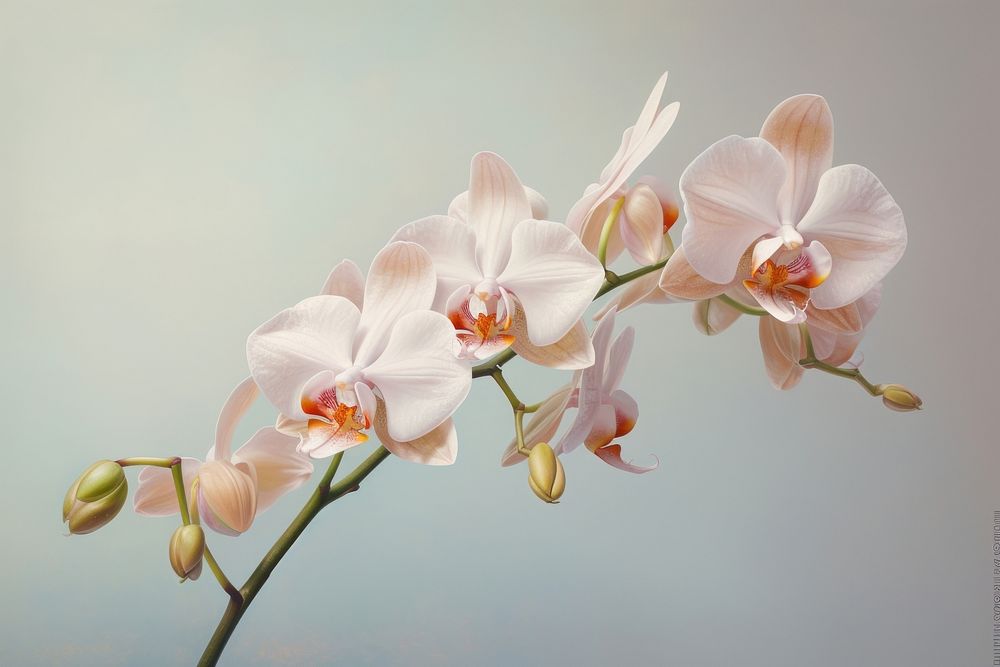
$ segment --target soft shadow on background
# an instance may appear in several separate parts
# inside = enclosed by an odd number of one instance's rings
[[[659,455],[660,470],[638,478],[608,468],[582,450],[566,459],[568,491],[559,506],[543,506],[528,490],[525,470],[497,466],[510,429],[509,408],[494,387],[479,382],[458,417],[461,457],[451,469],[388,461],[359,492],[324,513],[282,563],[234,636],[223,665],[537,665],[971,666],[990,664],[992,644],[992,511],[1000,508],[996,443],[996,215],[997,3],[854,2],[444,3],[392,7],[350,3],[147,2],[3,3],[0,17],[0,272],[3,435],[0,664],[188,665],[198,656],[226,603],[210,576],[179,587],[166,559],[172,520],[140,518],[128,511],[98,534],[66,539],[57,513],[66,487],[91,460],[132,455],[205,455],[224,396],[246,373],[243,344],[253,326],[320,288],[328,270],[344,256],[366,265],[397,226],[443,209],[466,184],[469,157],[481,148],[499,151],[549,202],[557,220],[609,159],[661,71],[672,71],[664,101],[681,100],[679,121],[643,170],[674,183],[688,161],[727,134],[754,135],[771,107],[794,93],[825,94],[836,122],[835,164],[860,162],[880,177],[907,214],[909,251],[886,283],[882,308],[863,346],[869,378],[915,387],[927,406],[921,414],[892,414],[849,382],[811,372],[792,393],[774,392],[765,379],[753,321],[743,321],[715,339],[695,333],[687,306],[643,307],[622,318],[639,329],[637,350],[624,385],[641,403],[640,421],[625,447],[640,463]],[[241,580],[307,497],[303,488],[263,515],[243,538],[214,537],[213,547],[231,575]],[[534,401],[565,377],[511,363],[510,380]],[[273,417],[260,403],[242,429],[246,435]]]

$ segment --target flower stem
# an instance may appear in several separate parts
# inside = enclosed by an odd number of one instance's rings
[[[625,201],[625,197],[619,197],[612,207],[603,225],[599,242],[597,257],[602,266],[607,266],[607,251],[611,235],[620,212]]]
[[[132,466],[150,466],[167,468],[171,468],[175,465],[179,465],[182,460],[178,457],[164,458],[142,457],[131,457],[117,460],[116,462],[123,467]]]
[[[843,368],[831,365],[817,359],[815,353],[814,346],[807,327],[804,323],[799,325],[801,335],[805,346],[806,357],[798,362],[802,368],[819,370],[835,376],[854,380],[868,393],[874,397],[882,395],[883,389],[881,385],[876,385],[867,380],[858,368]]]
[[[280,561],[305,529],[324,507],[347,494],[358,489],[362,481],[381,463],[389,456],[389,451],[380,445],[374,452],[349,474],[336,483],[331,484],[342,458],[342,453],[334,457],[322,479],[296,517],[263,558],[239,591],[240,598],[231,597],[226,609],[198,664],[202,667],[215,666],[233,632],[249,606]]]
[[[760,317],[770,315],[767,311],[761,308],[752,307],[742,303],[725,294],[722,294],[715,297],[727,305],[745,314]]]

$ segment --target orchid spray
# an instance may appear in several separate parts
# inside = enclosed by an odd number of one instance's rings
[[[759,137],[724,137],[695,158],[679,178],[679,200],[661,178],[629,179],[675,124],[679,103],[661,106],[667,74],[658,80],[634,125],[624,131],[618,151],[561,222],[552,221],[542,195],[522,184],[511,165],[488,151],[474,156],[467,190],[456,196],[444,213],[404,224],[364,271],[349,259],[336,265],[320,291],[270,318],[249,334],[246,346],[249,376],[239,382],[221,409],[214,443],[203,460],[178,455],[100,461],[88,467],[64,497],[63,518],[72,534],[88,534],[110,522],[127,502],[128,484],[123,467],[142,466],[132,504],[140,515],[181,517],[168,546],[169,564],[182,580],[198,579],[205,563],[228,597],[228,606],[199,663],[214,666],[238,623],[286,552],[323,508],[354,491],[389,456],[430,465],[449,465],[456,459],[460,439],[451,417],[464,403],[474,379],[490,378],[510,401],[513,437],[500,459],[505,467],[527,461],[529,487],[543,502],[557,503],[567,488],[560,457],[580,447],[617,471],[643,475],[660,464],[653,452],[642,465],[623,458],[620,440],[634,430],[639,404],[621,386],[637,332],[630,325],[615,331],[623,312],[639,304],[692,303],[695,326],[706,335],[718,334],[743,315],[757,317],[766,376],[777,389],[791,389],[808,369],[850,379],[895,412],[921,409],[921,398],[900,384],[873,384],[862,373],[857,348],[880,303],[882,282],[904,253],[907,232],[900,208],[874,174],[859,165],[832,166],[833,119],[826,101],[818,95],[796,95],[779,104],[765,120]],[[213,556],[206,532],[236,537],[252,528],[256,515],[311,478],[315,460],[330,459],[307,503],[241,586],[232,583]],[[569,375],[566,384],[536,404],[525,403],[504,376],[505,365],[516,357]],[[261,394],[276,409],[277,418],[233,451],[233,431]],[[346,450],[365,447],[372,435],[380,442],[354,470],[338,477]],[[621,274],[609,264],[626,253],[639,267]],[[591,334],[587,307],[613,292],[599,308]],[[669,233],[682,212],[686,221],[676,247]]]

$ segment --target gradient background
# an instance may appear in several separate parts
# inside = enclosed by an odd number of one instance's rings
[[[992,662],[992,511],[1000,508],[996,438],[996,266],[998,5],[994,2],[791,2],[514,3],[365,6],[357,3],[129,2],[3,3],[0,18],[0,255],[3,435],[0,664],[183,665],[194,663],[226,603],[210,575],[179,587],[165,557],[173,520],[140,518],[128,511],[97,535],[66,539],[57,513],[67,485],[93,459],[133,455],[205,455],[225,394],[246,374],[243,339],[254,326],[320,287],[329,269],[344,256],[365,265],[398,225],[440,211],[466,186],[469,157],[482,148],[502,153],[560,217],[610,157],[661,71],[672,70],[664,101],[682,101],[678,123],[642,170],[673,182],[693,156],[727,133],[753,135],[773,105],[795,93],[825,94],[836,118],[836,163],[859,162],[877,173],[907,213],[909,251],[886,283],[882,308],[864,344],[866,373],[876,382],[902,382],[920,391],[927,408],[920,414],[893,414],[847,381],[811,372],[792,393],[772,391],[762,369],[754,322],[746,319],[715,339],[695,333],[687,306],[644,307],[622,318],[640,330],[626,386],[641,404],[641,418],[625,449],[640,462],[656,452],[661,470],[638,478],[610,469],[582,451],[566,459],[568,491],[559,506],[543,506],[528,490],[525,470],[497,467],[511,427],[506,401],[488,382],[478,382],[458,417],[462,454],[452,468],[429,468],[391,459],[362,489],[324,513],[282,563],[236,633],[222,662],[229,665],[530,665],[979,666]],[[305,487],[260,517],[250,534],[211,542],[230,576],[240,581],[304,501]],[[565,376],[514,363],[509,376],[526,401],[540,399]],[[262,402],[243,426],[244,435],[273,418]]]

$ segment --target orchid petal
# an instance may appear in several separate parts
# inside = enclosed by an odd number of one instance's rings
[[[543,346],[555,343],[567,333],[583,315],[604,279],[604,270],[599,261],[587,251],[574,234],[565,226],[549,221],[525,220],[514,229],[509,263],[497,280],[501,286],[516,296],[525,313],[529,338],[534,345]]]
[[[197,502],[200,520],[206,525],[223,535],[236,536],[251,528],[257,509],[257,482],[254,469],[247,463],[234,464],[227,461],[217,460],[203,464],[198,475]]]
[[[457,458],[458,444],[457,435],[452,418],[446,419],[427,433],[411,441],[400,441],[393,439],[389,433],[387,421],[387,414],[384,403],[380,402],[376,414],[374,425],[376,433],[383,446],[397,457],[412,462],[429,465],[452,465]]]
[[[826,310],[816,308],[811,302],[807,307],[806,312],[810,327],[815,327],[840,334],[851,334],[860,332],[863,326],[857,304],[855,302],[839,308]]]
[[[650,272],[632,281],[594,315],[592,319],[598,320],[612,308],[616,308],[618,312],[622,312],[632,307],[642,304],[663,304],[676,303],[684,301],[668,294],[658,287],[660,275],[656,272]]]
[[[829,278],[811,293],[815,307],[826,309],[838,308],[859,299],[884,277],[899,260],[905,250],[907,238],[905,222],[901,210],[886,189],[870,171],[857,165],[844,165],[828,170],[820,179],[815,200],[797,228],[803,235],[821,241],[833,257],[833,266]]]
[[[807,305],[808,297],[805,293],[791,289],[770,287],[757,282],[748,280],[743,283],[759,304],[763,308],[772,316],[781,322],[789,324],[795,324],[805,321],[806,317],[805,309]]]
[[[384,351],[380,357],[366,369],[365,375],[382,394],[388,413],[388,433],[395,441],[404,442],[415,440],[432,430],[453,414],[468,394],[471,384],[470,368],[455,356],[454,328],[445,316],[429,311],[417,311],[403,316],[393,328]]]
[[[260,391],[251,376],[243,380],[231,393],[221,411],[217,422],[215,444],[207,460],[221,459],[228,460],[230,456],[233,433],[240,420],[256,399]]]
[[[283,414],[298,420],[305,420],[309,418],[302,410],[300,403],[301,391],[306,382],[320,372],[326,370],[338,373],[352,366],[352,346],[360,315],[356,306],[344,297],[322,295],[306,299],[295,306],[281,312],[250,334],[247,344],[247,358],[254,380],[267,399]]]
[[[392,237],[391,241],[405,241],[415,243],[424,248],[432,258],[437,280],[437,287],[432,309],[443,313],[448,297],[464,286],[474,286],[482,280],[482,275],[476,262],[476,235],[474,230],[467,224],[453,217],[439,216],[430,216],[405,225]]]
[[[603,228],[617,200],[616,198],[612,197],[599,204],[583,223],[579,235],[581,242],[591,254],[597,256]],[[625,249],[625,245],[620,233],[612,233],[608,240],[606,251],[606,261],[610,263],[617,259]],[[614,224],[620,224],[621,215],[619,212],[619,220]]]
[[[583,443],[592,426],[603,397],[603,381],[610,354],[610,340],[614,327],[616,312],[611,310],[596,326],[592,336],[595,353],[595,363],[590,367],[580,371],[579,391],[576,397],[578,409],[573,422],[554,449],[557,454],[571,451]]]
[[[626,392],[617,388],[609,397],[610,403],[614,408],[615,413],[616,425],[615,437],[623,437],[633,430],[637,422],[639,412],[638,405],[634,398]]]
[[[309,479],[313,471],[313,466],[308,457],[296,451],[297,439],[283,434],[270,427],[259,430],[242,446],[233,453],[232,462],[247,462],[253,466],[257,480],[257,496],[256,507],[258,513],[271,506],[278,498],[300,486]]]
[[[663,247],[663,209],[657,195],[649,185],[639,184],[630,189],[626,196],[619,223],[622,240],[634,260],[641,265],[652,264],[660,260]]]
[[[145,466],[138,476],[138,487],[133,498],[133,508],[136,513],[147,516],[169,516],[179,512],[176,489],[173,479],[173,475],[171,469],[152,466]],[[185,490],[189,490],[202,464],[200,460],[184,456],[180,461]]]
[[[624,376],[634,346],[635,330],[632,326],[628,326],[623,329],[611,346],[609,353],[602,384],[602,392],[608,397],[617,390]]]
[[[693,320],[696,328],[700,333],[710,336],[718,334],[727,329],[741,316],[742,312],[717,298],[713,298],[697,302],[693,311]]]
[[[325,295],[342,296],[352,302],[359,310],[363,309],[365,278],[363,272],[353,261],[346,259],[335,266],[329,275],[320,293]]]
[[[499,155],[482,151],[473,157],[470,180],[468,219],[476,234],[479,264],[484,276],[495,277],[503,270],[511,254],[511,237],[517,224],[531,218],[531,210],[523,186],[510,166]]]
[[[529,450],[540,442],[549,442],[556,434],[567,409],[571,395],[576,388],[574,382],[559,389],[543,401],[536,411],[530,414],[523,433],[525,445]],[[517,441],[515,437],[510,443],[502,456],[501,465],[506,467],[523,461],[526,457],[517,450]]]
[[[687,259],[685,247],[681,244],[671,256],[659,276],[659,287],[666,293],[675,297],[693,300],[700,300],[712,298],[726,292],[729,287],[728,284],[712,282],[696,272]]]
[[[741,257],[754,240],[763,235],[775,235],[779,230],[777,197],[786,175],[784,160],[775,148],[763,139],[730,136],[715,143],[693,160],[681,176],[680,186],[687,223],[682,232],[682,242],[687,258],[694,270],[710,281],[723,284],[733,281]]]
[[[559,340],[547,346],[537,346],[530,342],[524,315],[521,309],[516,309],[510,332],[513,336],[513,350],[528,362],[551,368],[566,370],[574,370],[588,367],[594,363],[594,351],[590,336],[584,323],[580,320]]]
[[[670,129],[675,121],[679,111],[680,106],[679,102],[673,102],[660,110],[646,134],[641,135],[633,131],[632,139],[637,140],[625,159],[617,177],[611,180],[607,188],[608,192],[613,192],[620,188],[657,146]]]
[[[600,404],[594,412],[589,431],[584,438],[584,444],[589,450],[593,451],[610,443],[614,439],[617,426],[614,406],[607,404]]]
[[[787,175],[779,196],[779,213],[781,220],[793,225],[803,218],[815,196],[820,178],[832,165],[833,143],[833,121],[830,108],[822,96],[802,94],[786,99],[773,110],[765,121],[760,136],[774,146],[784,158],[787,166]]]
[[[400,318],[411,312],[429,309],[434,301],[437,284],[433,261],[428,251],[415,243],[395,241],[384,247],[376,256],[369,270],[365,289],[364,306],[356,333],[354,363],[361,368],[365,367],[381,354],[389,337],[389,332]]]
[[[654,455],[654,464],[650,466],[639,466],[623,460],[621,456],[621,446],[617,444],[609,444],[594,451],[595,455],[602,459],[605,463],[621,470],[635,474],[642,474],[656,469],[659,465],[659,461]]]
[[[782,323],[770,317],[760,317],[759,322],[759,339],[767,374],[772,384],[776,389],[787,390],[798,384],[804,372],[798,361],[802,358],[804,351],[798,327]]]
[[[528,200],[532,219],[547,219],[549,208],[546,200],[539,192],[527,186],[524,186],[525,194]],[[469,191],[467,190],[454,197],[448,208],[448,216],[459,220],[466,223],[468,219],[468,203]]]

